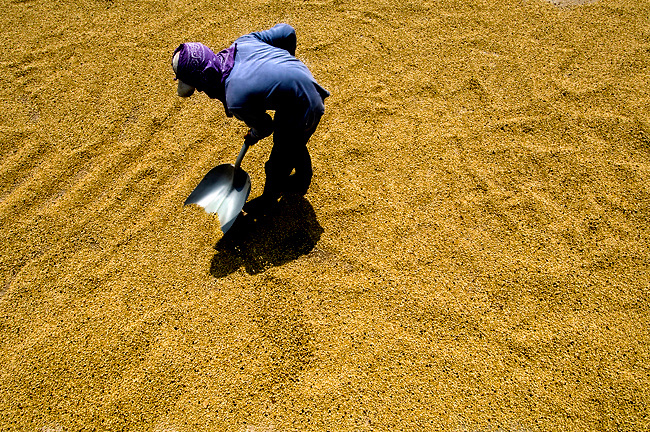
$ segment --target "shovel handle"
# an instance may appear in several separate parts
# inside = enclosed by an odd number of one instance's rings
[[[250,146],[251,145],[246,142],[245,141],[241,149],[237,158],[234,166],[235,170],[239,169],[242,161],[247,151]]]

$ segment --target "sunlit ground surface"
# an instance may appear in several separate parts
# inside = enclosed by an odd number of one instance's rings
[[[0,132],[0,430],[9,431],[141,430],[146,431],[546,431],[647,430],[650,426],[649,218],[650,214],[650,8],[647,1],[606,1],[560,8],[547,1],[368,1],[308,0],[300,2],[104,1],[59,2],[3,1]],[[224,115],[222,105],[199,94],[185,101],[176,96],[169,55],[182,41],[201,41],[219,50],[241,35],[283,21],[295,26],[298,36],[298,55],[331,94],[324,119],[309,145],[316,174],[306,199],[286,199],[265,219],[240,218],[232,237],[223,239],[216,217],[182,203],[211,167],[235,160],[247,128]],[[262,193],[269,138],[250,149],[242,165],[252,178],[251,199]]]

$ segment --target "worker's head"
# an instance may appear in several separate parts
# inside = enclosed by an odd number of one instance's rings
[[[225,81],[234,65],[234,59],[236,50],[234,46],[221,51],[216,54],[201,42],[188,42],[180,45],[172,55],[172,66],[178,81],[177,91],[179,96],[186,97],[192,95],[194,91],[203,92],[212,99],[219,99],[225,105]]]
[[[178,81],[177,92],[179,96],[184,97],[188,97],[192,95],[195,91],[195,87],[185,82],[178,78],[179,74],[179,61],[181,53],[181,49],[177,49],[174,53],[172,59],[172,66],[175,74]]]

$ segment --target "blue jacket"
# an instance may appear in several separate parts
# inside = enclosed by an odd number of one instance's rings
[[[296,47],[295,31],[289,24],[278,24],[268,30],[247,34],[237,39],[234,65],[225,82],[225,96],[227,108],[234,116],[247,124],[255,138],[260,139],[273,134],[273,120],[266,110],[275,110],[277,115],[280,111],[285,119],[288,115],[292,119],[290,127],[309,131],[315,118],[320,118],[324,111],[324,100],[330,93],[318,84],[306,66],[294,56]]]

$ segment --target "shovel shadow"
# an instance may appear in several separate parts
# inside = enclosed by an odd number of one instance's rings
[[[252,275],[261,273],[272,267],[282,265],[309,253],[315,246],[324,230],[317,221],[315,213],[309,201],[303,197],[283,197],[271,214],[256,218],[247,214],[241,214],[230,229],[217,243],[214,248],[216,252],[211,261],[210,273],[217,278],[225,277],[243,267],[247,273]]]

